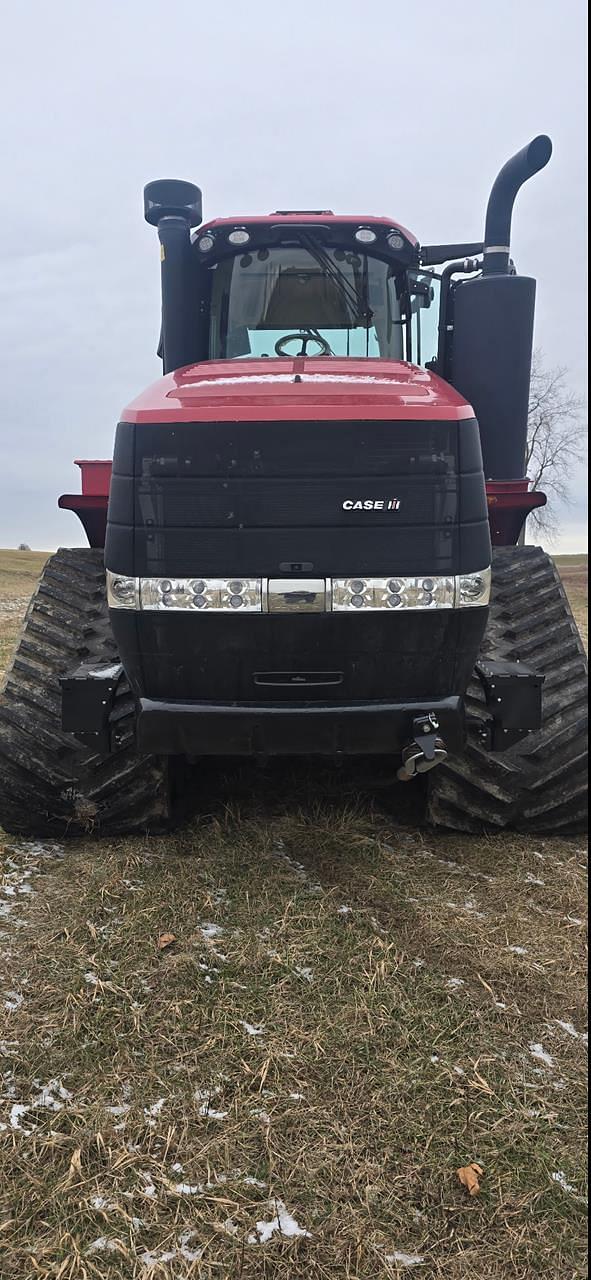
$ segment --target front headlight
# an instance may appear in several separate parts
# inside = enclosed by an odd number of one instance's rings
[[[271,610],[271,586],[274,595],[281,594],[282,583],[296,599],[298,580],[247,578],[133,578],[107,571],[107,593],[109,608],[151,611],[188,611],[196,613],[219,611],[230,613],[262,613]],[[488,605],[491,592],[491,568],[456,576],[393,576],[322,579],[322,601],[317,610],[352,613],[364,611],[429,611],[467,607],[482,607]],[[292,601],[289,612],[298,612],[297,602]],[[302,580],[302,589],[310,585],[308,580]]]
[[[143,578],[139,580],[140,598],[140,609],[145,610],[186,610],[202,612],[213,610],[233,612],[261,612],[262,584],[260,579],[227,579]]]
[[[480,607],[488,605],[490,600],[492,575],[490,566],[478,572],[457,576],[456,607]]]
[[[406,609],[423,610],[454,607],[455,590],[453,577],[397,577],[332,579],[333,611],[390,610],[398,611]]]
[[[140,606],[139,593],[139,579],[116,574],[108,570],[106,574],[107,592],[107,601],[110,608],[127,609],[137,610]]]

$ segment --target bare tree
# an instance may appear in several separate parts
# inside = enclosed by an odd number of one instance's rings
[[[586,423],[585,418],[586,407],[584,399],[568,388],[568,370],[562,366],[551,367],[546,364],[543,353],[539,350],[534,353],[530,392],[528,419],[527,472],[534,489],[541,489],[548,494],[549,504],[533,512],[530,519],[534,525],[550,534],[556,533],[558,528],[557,508],[559,504],[568,505],[572,502],[571,481],[573,466],[585,458]]]

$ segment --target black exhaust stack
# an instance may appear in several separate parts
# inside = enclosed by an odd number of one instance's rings
[[[508,161],[497,176],[488,201],[485,231],[483,273],[480,278],[458,283],[454,290],[453,319],[453,343],[450,381],[472,404],[479,422],[486,478],[496,480],[511,480],[524,478],[527,441],[527,426],[535,304],[536,280],[510,273],[510,234],[514,201],[521,185],[548,163],[553,145],[548,137],[540,135]]]
[[[146,185],[144,189],[144,216],[151,225],[157,226],[161,249],[162,329],[159,353],[163,357],[163,373],[168,373],[196,360],[197,292],[190,236],[191,228],[198,226],[202,219],[202,198],[200,189],[191,183],[178,180],[157,180]]]

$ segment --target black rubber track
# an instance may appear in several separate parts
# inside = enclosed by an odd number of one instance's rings
[[[105,835],[165,829],[171,813],[167,761],[137,755],[134,743],[134,703],[127,684],[123,682],[114,708],[119,744],[113,755],[99,756],[61,731],[61,700],[59,676],[83,661],[111,664],[117,656],[109,625],[102,550],[61,548],[46,564],[36,592],[30,604],[15,657],[0,698],[0,825],[11,834],[60,838],[91,832]]]
[[[569,834],[586,830],[587,823],[587,665],[585,652],[558,572],[551,558],[539,548],[498,548],[493,556],[493,587],[490,619],[482,650],[483,656],[498,660],[521,661],[546,677],[543,690],[543,727],[504,753],[490,754],[479,746],[476,728],[470,729],[465,755],[448,761],[429,776],[428,817],[433,825],[472,833],[510,828],[523,832]],[[486,713],[481,683],[475,677],[467,693],[467,710],[470,716],[481,717]]]

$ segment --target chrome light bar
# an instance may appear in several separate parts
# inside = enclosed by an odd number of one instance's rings
[[[171,611],[247,613],[288,612],[306,612],[417,611],[485,606],[489,603],[491,588],[491,568],[487,567],[481,571],[453,576],[419,576],[327,578],[313,581],[252,578],[134,578],[107,571],[107,596],[109,608],[142,611]]]

